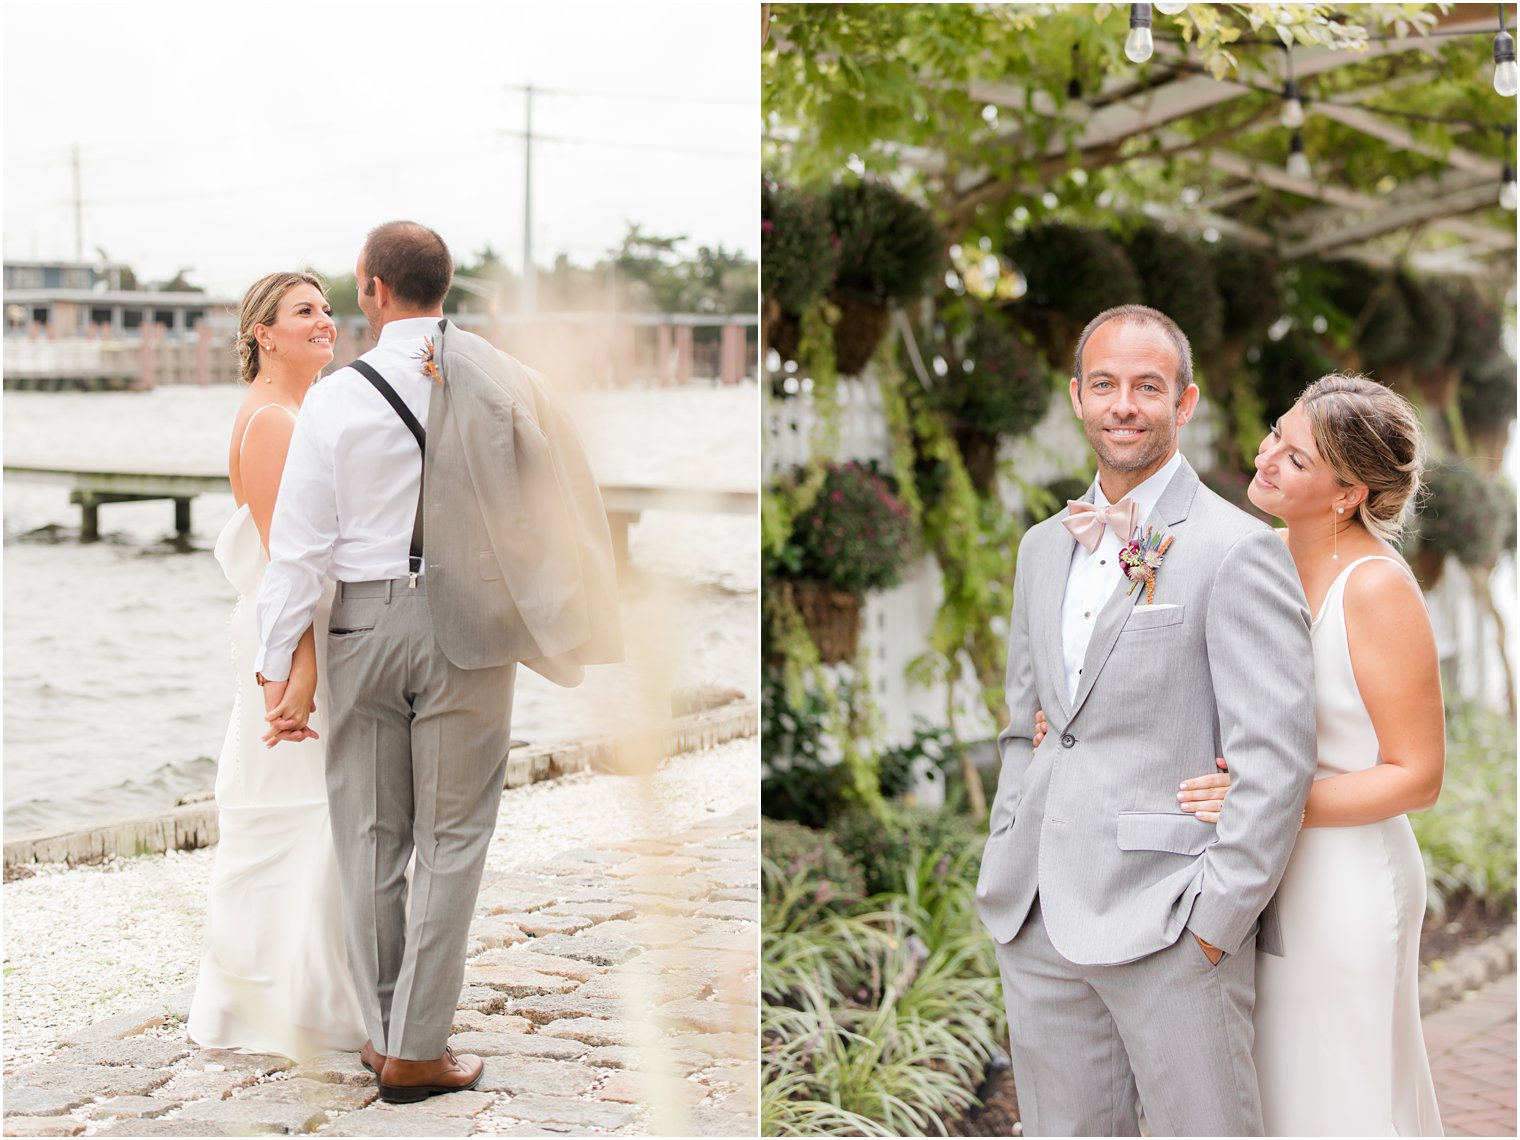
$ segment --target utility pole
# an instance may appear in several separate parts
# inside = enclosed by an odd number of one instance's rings
[[[82,215],[81,176],[79,148],[76,144],[72,149],[73,197],[75,242],[75,262],[83,262]]]
[[[519,309],[524,315],[536,312],[536,274],[532,251],[532,111],[534,87],[530,84],[525,87],[524,168],[523,261],[522,276],[519,294]]]

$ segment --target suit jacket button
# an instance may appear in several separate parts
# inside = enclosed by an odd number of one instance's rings
[[[1071,733],[1066,733],[1061,738],[1061,743],[1063,747],[1068,749],[1073,748],[1077,742],[1075,737]]]

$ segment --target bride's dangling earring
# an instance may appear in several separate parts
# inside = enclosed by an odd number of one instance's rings
[[[1338,529],[1336,517],[1332,515],[1333,551],[1333,560],[1338,560]],[[1344,507],[1337,508],[1337,514],[1344,514]]]
[[[274,351],[271,344],[264,344],[260,346],[263,352],[272,355]],[[273,377],[271,376],[266,376],[266,383],[272,383]]]

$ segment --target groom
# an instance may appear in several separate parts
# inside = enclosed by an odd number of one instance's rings
[[[1255,947],[1280,954],[1270,901],[1293,846],[1315,766],[1315,711],[1305,598],[1286,546],[1271,530],[1209,492],[1177,449],[1178,433],[1198,405],[1187,338],[1169,317],[1143,306],[1121,306],[1094,317],[1078,341],[1070,398],[1097,458],[1098,478],[1087,498],[1027,532],[1019,548],[1005,691],[1012,721],[998,738],[1003,763],[977,889],[979,913],[996,943],[1010,1027],[1013,1066],[1026,1135],[1137,1135],[1140,1104],[1155,1135],[1260,1135],[1264,1127],[1251,1051]],[[1182,779],[1214,771],[1215,756],[1229,760],[1230,801],[1214,828],[1180,811],[1176,797]],[[1036,750],[1031,737],[1037,710],[1044,709],[1050,730]],[[1148,531],[1151,561],[1125,572]]]
[[[550,403],[540,378],[489,343],[442,320],[442,304],[454,274],[449,250],[435,231],[399,221],[372,230],[355,266],[360,307],[379,337],[376,348],[311,388],[292,438],[270,531],[270,561],[258,599],[259,673],[274,738],[292,725],[283,698],[293,647],[314,616],[325,575],[337,581],[325,656],[330,696],[327,772],[330,818],[343,892],[348,956],[370,1038],[360,1057],[378,1076],[381,1099],[402,1104],[475,1086],[483,1072],[481,1060],[447,1049],[463,975],[468,930],[504,783],[516,665],[520,660],[562,684],[579,682],[581,664],[617,660],[621,650],[610,536],[599,494],[575,435]],[[409,898],[405,872],[416,853]]]

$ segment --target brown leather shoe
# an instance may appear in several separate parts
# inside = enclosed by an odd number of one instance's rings
[[[392,1056],[386,1059],[379,1081],[379,1096],[382,1101],[395,1104],[414,1103],[432,1096],[474,1088],[483,1075],[483,1063],[479,1057],[467,1054],[457,1057],[447,1048],[442,1058],[428,1061],[411,1061]]]
[[[367,1039],[359,1051],[360,1063],[378,1078],[388,1059],[386,1055],[377,1051],[374,1047],[372,1041]]]

